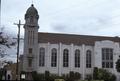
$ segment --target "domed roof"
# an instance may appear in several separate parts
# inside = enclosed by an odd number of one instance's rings
[[[27,18],[31,16],[33,16],[37,17],[38,16],[38,12],[36,8],[35,8],[33,4],[32,3],[31,7],[28,8],[25,15],[25,18]]]

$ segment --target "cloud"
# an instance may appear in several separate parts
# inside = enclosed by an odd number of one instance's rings
[[[58,31],[66,31],[67,27],[65,25],[61,24],[57,24],[53,26],[53,30]]]
[[[55,32],[68,33],[83,34],[96,35],[100,35],[115,36],[120,35],[120,17],[119,12],[120,14],[120,8],[119,3],[120,5],[120,0],[39,0],[35,0],[34,2],[34,6],[36,7],[38,11],[40,16],[39,20],[39,24],[40,26],[39,31],[44,32]],[[23,24],[24,22],[24,15],[26,11],[30,6],[31,2],[30,0],[2,0],[2,15],[1,19],[2,25],[5,25],[7,31],[14,34],[16,37],[17,33],[17,26],[14,26],[13,23],[17,23],[20,18]],[[21,32],[22,37],[24,33],[24,29],[22,27]],[[15,52],[14,53],[15,55]]]
[[[104,30],[104,27],[107,28],[115,26],[114,23],[118,22],[118,26],[119,24],[120,19],[117,13],[120,13],[119,8],[120,8],[119,5],[120,1],[118,0],[96,0],[57,0],[58,1],[53,0],[49,1],[50,0],[43,0],[39,1],[37,0],[33,2],[38,11],[40,16],[39,22],[40,26],[40,31],[51,32],[55,32],[59,31],[67,33],[72,32],[80,34],[84,34],[90,32],[95,32],[93,31],[97,29],[101,30]],[[11,31],[17,32],[15,26],[12,25],[14,24],[12,23],[17,22],[20,18],[24,24],[24,15],[28,7],[30,7],[31,1],[22,1],[24,0],[18,1],[15,0],[9,1],[5,0],[1,2],[3,3],[2,7],[2,23],[6,25],[8,27],[10,26]],[[118,18],[116,21],[113,16],[118,16]],[[93,34],[95,34],[99,35],[100,33],[97,32]],[[77,30],[72,31],[75,27]],[[83,30],[85,26],[86,30]],[[107,34],[110,35],[110,33]],[[5,2],[7,1],[7,3]],[[17,3],[17,7],[16,5]],[[8,8],[9,6],[9,10]],[[23,32],[23,29],[22,30]]]

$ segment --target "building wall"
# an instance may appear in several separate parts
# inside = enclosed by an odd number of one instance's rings
[[[95,51],[95,67],[103,68],[102,67],[102,63],[101,65],[102,58],[101,60],[102,56],[101,53],[102,55],[101,50],[103,48],[112,48],[113,50],[113,59],[114,65],[112,69],[108,69],[110,72],[111,70],[111,72],[116,74],[117,72],[116,71],[115,64],[117,60],[118,59],[120,54],[120,50],[119,43],[117,43],[107,40],[103,41],[97,41],[95,44],[95,49],[94,47]]]
[[[120,80],[119,75],[120,77],[120,73],[117,72],[115,66],[116,62],[120,55],[120,47],[119,43],[107,40],[103,40],[105,41],[96,41],[95,44],[94,50],[95,58],[94,63],[95,61],[95,67],[102,68],[102,63],[101,65],[102,61],[101,63],[102,59],[102,57],[101,53],[102,55],[101,50],[103,48],[112,48],[113,50],[113,68],[111,69],[112,68],[108,68],[106,69],[113,73],[117,76],[117,81],[119,81]]]
[[[113,48],[114,52],[113,55],[114,67],[112,69],[108,69],[108,70],[117,75],[117,73],[115,67],[115,62],[117,61],[118,57],[120,54],[119,43],[117,43],[107,40],[103,40],[105,41],[96,41],[94,46],[84,45],[85,44],[81,45],[76,45],[72,44],[68,45],[60,43],[58,44],[50,44],[49,42],[47,43],[39,43],[39,48],[43,47],[44,49],[45,47],[45,65],[44,67],[40,67],[39,64],[39,49],[38,51],[37,60],[38,58],[37,63],[37,72],[42,73],[46,72],[44,71],[49,71],[51,73],[60,75],[64,74],[68,74],[71,71],[78,72],[83,75],[82,76],[83,80],[87,74],[92,74],[93,70],[93,66],[94,67],[102,68],[102,56],[101,49],[104,48]],[[57,50],[57,67],[51,67],[51,52],[52,48],[56,48]],[[63,67],[63,50],[67,48],[69,51],[69,67]],[[74,51],[77,49],[81,50],[80,51],[80,67],[78,68],[77,69],[74,65]],[[87,50],[91,50],[92,52],[92,67],[90,68],[86,68],[86,52]]]

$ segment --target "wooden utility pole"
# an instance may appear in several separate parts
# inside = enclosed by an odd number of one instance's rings
[[[1,0],[0,1],[0,28],[1,26]]]
[[[18,45],[17,46],[17,58],[16,71],[16,80],[19,80],[19,71],[18,73],[19,69],[19,63],[18,65],[19,59],[19,48],[20,36],[20,26],[25,24],[21,24],[21,21],[19,19],[19,23],[15,23],[13,24],[18,26],[18,33],[17,38],[18,36],[17,41]]]

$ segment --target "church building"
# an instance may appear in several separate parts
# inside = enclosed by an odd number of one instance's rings
[[[45,71],[49,71],[50,73],[55,74],[61,76],[64,74],[68,74],[71,71],[78,72],[81,74],[81,78],[84,80],[86,77],[88,75],[93,73],[93,69],[94,67],[103,68],[108,70],[113,73],[117,76],[119,76],[119,73],[117,72],[115,67],[117,59],[119,58],[120,52],[120,38],[118,37],[97,36],[85,35],[68,34],[56,33],[52,33],[38,32],[39,27],[40,28],[38,24],[39,16],[37,9],[35,8],[33,4],[27,9],[25,16],[25,20],[24,31],[25,31],[24,36],[24,50],[22,64],[22,71],[29,72],[36,71],[39,73],[45,73]]]

